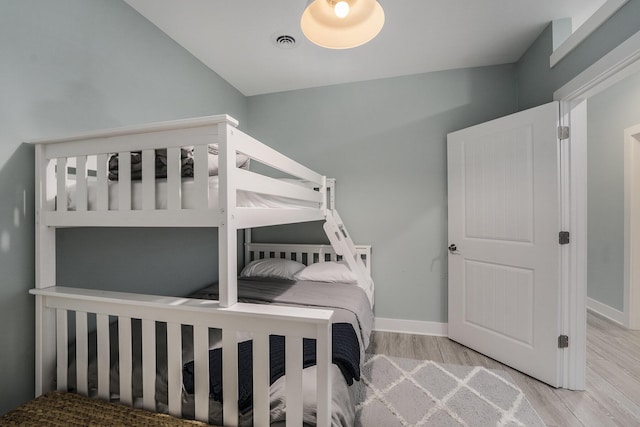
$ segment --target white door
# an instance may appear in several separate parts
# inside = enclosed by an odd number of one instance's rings
[[[448,332],[451,339],[553,386],[560,386],[560,353],[558,346],[560,311],[560,254],[559,235],[560,227],[559,144],[557,133],[559,114],[558,102],[545,105],[452,133],[448,135],[448,225],[449,249]]]

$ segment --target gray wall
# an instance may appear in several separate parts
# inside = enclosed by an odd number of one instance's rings
[[[446,133],[514,112],[516,108],[514,66],[501,66],[440,72],[249,97],[249,130],[257,138],[318,171],[337,179],[337,207],[355,243],[373,244],[373,274],[376,284],[376,317],[442,322],[447,321],[447,226]],[[300,225],[286,235],[290,238],[302,241],[322,234],[318,226],[314,231]],[[255,232],[256,239],[272,240],[275,233],[271,231]]]
[[[0,377],[0,414],[34,396],[34,300],[27,292],[34,286],[34,212],[33,147],[20,143],[35,138],[123,125],[228,112],[244,123],[247,116],[245,97],[197,60],[123,2],[111,0],[0,0],[0,197]],[[75,284],[87,277],[98,277],[97,282],[119,281],[120,287],[135,290],[135,282],[141,274],[145,258],[164,259],[168,262],[154,263],[156,270],[144,272],[148,284],[157,283],[156,291],[188,271],[195,272],[186,284],[213,279],[217,269],[215,230],[208,230],[209,240],[201,230],[188,230],[187,237],[175,230],[133,230],[139,242],[122,244],[125,233],[120,230],[59,231],[60,279]],[[126,263],[126,275],[117,272],[121,263]]]
[[[518,108],[522,110],[552,101],[554,92],[628,38],[640,30],[640,0],[631,0],[553,68],[549,68],[549,57],[552,52],[552,25],[548,26],[517,63],[518,87]]]
[[[622,311],[624,290],[623,276],[624,232],[624,130],[631,126],[640,124],[640,73],[624,80],[588,100],[588,296],[615,309]]]

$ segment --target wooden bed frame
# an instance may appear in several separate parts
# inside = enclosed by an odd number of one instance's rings
[[[373,282],[370,275],[370,247],[356,248],[333,205],[332,181],[279,153],[237,129],[238,122],[226,115],[221,115],[114,129],[66,137],[32,141],[36,146],[36,288],[30,291],[36,298],[36,396],[54,389],[67,390],[68,312],[75,312],[76,367],[78,393],[87,395],[88,347],[87,337],[95,314],[98,355],[98,396],[109,399],[109,323],[117,316],[119,335],[120,402],[132,405],[131,318],[142,319],[143,377],[143,407],[155,411],[155,322],[167,322],[168,393],[169,414],[181,416],[182,367],[181,352],[181,324],[194,327],[195,419],[207,422],[209,401],[208,329],[223,329],[223,401],[224,425],[232,426],[238,423],[238,397],[236,331],[253,332],[254,405],[254,426],[269,425],[269,334],[286,336],[286,383],[287,425],[302,426],[302,338],[317,339],[317,426],[329,426],[331,418],[331,310],[237,303],[237,230],[252,227],[322,220],[332,246],[246,244],[245,261],[255,258],[284,257],[312,263],[340,258],[346,261],[373,304]],[[62,287],[57,285],[55,234],[56,227],[218,227],[220,300],[215,301],[198,300]],[[236,195],[239,190],[284,197],[317,204],[317,208],[258,208],[237,206]],[[185,146],[194,146],[194,183],[197,203],[194,209],[183,209],[181,199],[180,149]],[[315,190],[236,167],[236,151],[287,175],[312,183]],[[167,209],[156,209],[153,161],[157,149],[167,149]],[[218,209],[208,208],[207,146],[219,144],[219,178]],[[142,210],[133,210],[131,204],[130,153],[134,151],[142,151]],[[112,152],[119,155],[118,210],[110,210],[106,161]],[[88,210],[87,192],[91,163],[95,163],[96,210]],[[70,165],[74,166],[76,210],[67,210],[66,200]]]

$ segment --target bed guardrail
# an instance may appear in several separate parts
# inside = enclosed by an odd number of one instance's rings
[[[79,226],[220,226],[232,216],[236,228],[306,221],[321,219],[323,211],[328,207],[326,178],[253,138],[236,128],[238,122],[225,114],[194,119],[181,120],[87,133],[68,137],[36,140],[37,187],[39,191],[38,204],[43,224],[56,227]],[[317,206],[317,209],[273,208],[245,208],[237,206],[237,191],[252,192],[290,199]],[[236,167],[236,153],[240,153],[283,174],[306,181],[319,190],[272,178],[266,175]],[[183,193],[184,180],[181,171],[181,148],[192,147],[193,176],[189,191],[193,193],[193,200],[186,208]],[[209,184],[208,145],[217,144],[218,152],[219,201],[210,200]],[[166,197],[159,208],[156,174],[156,150],[166,150]],[[117,195],[110,192],[108,161],[113,153],[118,155]],[[140,175],[134,179],[131,174],[131,152],[140,152]],[[135,191],[142,193],[139,207],[132,204],[132,187],[135,181]],[[68,198],[74,199],[69,210]]]
[[[223,391],[223,421],[225,426],[238,425],[238,362],[237,331],[253,333],[253,422],[255,426],[268,426],[270,421],[269,380],[269,334],[285,335],[287,426],[299,426],[303,424],[302,377],[302,338],[317,339],[317,414],[319,426],[330,426],[331,408],[331,320],[333,312],[329,310],[236,303],[233,307],[222,308],[217,301],[132,294],[59,287],[34,289],[29,292],[41,298],[45,308],[54,312],[57,365],[57,390],[67,390],[68,348],[70,337],[74,337],[76,345],[76,375],[78,392],[87,396],[89,363],[88,351],[89,319],[95,317],[97,340],[98,396],[108,399],[110,395],[109,384],[110,367],[115,361],[110,359],[110,323],[117,319],[119,348],[120,402],[133,405],[132,378],[132,319],[140,319],[142,324],[142,350],[142,369],[143,407],[154,411],[156,407],[156,322],[166,322],[167,340],[168,406],[171,415],[182,416],[182,378],[181,329],[184,324],[193,326],[195,410],[196,419],[209,423],[209,328],[222,329]],[[75,314],[75,327],[70,334],[68,318],[70,312]]]

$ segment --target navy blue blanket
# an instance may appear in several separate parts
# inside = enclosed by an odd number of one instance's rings
[[[352,385],[354,380],[360,381],[360,351],[357,336],[350,323],[334,323],[332,327],[332,361],[340,370],[348,385]],[[238,408],[241,413],[245,413],[252,408],[253,375],[252,366],[252,341],[245,341],[238,344],[238,360],[239,370],[238,381],[239,395]],[[285,374],[285,340],[283,336],[270,335],[270,385]],[[222,349],[209,350],[210,392],[210,396],[218,402],[222,402]],[[303,343],[303,368],[316,365],[316,340],[304,338]],[[183,366],[183,382],[187,393],[194,393],[194,362],[192,361]]]

